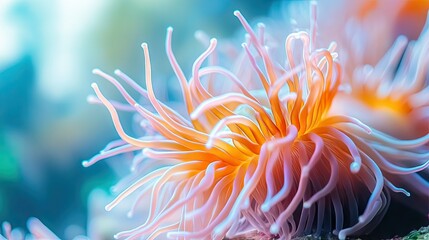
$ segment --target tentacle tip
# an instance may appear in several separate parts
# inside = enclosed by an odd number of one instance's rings
[[[105,210],[109,212],[111,211],[113,207],[109,204],[110,205],[106,205],[105,208]]]
[[[242,15],[241,14],[239,10],[238,10],[236,10],[232,13],[236,16]]]
[[[408,39],[405,35],[402,34],[397,37],[397,41],[401,41],[405,43],[409,40]]]
[[[95,103],[96,99],[97,98],[93,95],[89,95],[86,97],[86,101],[89,103]]]
[[[118,75],[122,74],[122,71],[118,69],[115,69],[114,72],[114,74]]]
[[[141,45],[142,48],[144,49],[148,47],[148,44],[145,42],[144,41]]]
[[[145,148],[142,149],[142,154],[147,157],[147,156],[150,152],[151,151],[150,148],[145,147]]]
[[[203,31],[201,30],[196,30],[194,33],[194,37],[198,39],[199,37],[203,36]]]
[[[198,117],[197,113],[193,112],[190,114],[191,121],[192,120],[196,120]]]
[[[167,28],[167,32],[173,32],[173,27],[172,26],[168,26]]]
[[[211,38],[210,40],[210,44],[216,44],[217,43],[217,39],[215,38]]]
[[[257,26],[261,28],[265,28],[265,24],[261,22],[260,22],[256,24],[258,25]]]
[[[268,203],[263,203],[261,206],[261,211],[265,213],[269,211],[270,209],[270,207]]]
[[[101,70],[98,68],[94,68],[92,71],[93,74],[97,74],[101,73]]]
[[[274,235],[277,235],[279,233],[280,229],[278,225],[278,224],[275,223],[271,225],[270,228],[270,233]]]
[[[209,140],[205,145],[206,149],[209,150],[213,148],[213,144],[211,140]]]
[[[311,207],[312,205],[313,204],[307,201],[303,203],[303,208],[307,209]]]
[[[92,83],[91,84],[92,89],[93,88],[97,88],[97,84],[94,82]]]
[[[354,174],[359,172],[360,171],[360,167],[361,167],[359,163],[355,162],[354,162],[350,164],[350,169],[353,174],[354,172]]]
[[[115,234],[113,237],[115,238],[113,239],[119,239],[120,237],[120,235],[119,234]]]
[[[89,167],[90,165],[89,161],[85,160],[86,161],[82,161],[82,163],[81,163],[83,167]]]
[[[213,231],[213,236],[218,236],[223,235],[224,230],[223,228],[218,226],[219,227],[216,227]]]
[[[30,217],[27,221],[27,225],[29,229],[36,228],[38,228],[39,227],[41,223],[39,219],[35,217]]]
[[[8,230],[11,229],[11,224],[9,222],[5,221],[2,223],[2,226],[3,228]]]
[[[338,239],[342,240],[345,240],[346,239],[346,235],[343,231],[345,230],[341,230],[340,232],[339,230]]]

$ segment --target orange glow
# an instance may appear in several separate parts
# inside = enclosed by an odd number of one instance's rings
[[[375,109],[373,110],[378,110],[387,111],[391,113],[404,116],[405,115],[409,114],[411,110],[411,108],[407,102],[400,98],[398,99],[394,99],[393,96],[380,97],[376,96],[376,93],[369,91],[364,91],[357,94],[356,94],[358,99],[359,99],[369,107]]]

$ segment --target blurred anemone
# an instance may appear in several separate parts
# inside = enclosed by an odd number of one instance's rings
[[[319,17],[318,26],[320,30],[318,36],[321,43],[328,42],[335,40],[338,45],[338,50],[344,70],[344,75],[346,79],[351,78],[354,70],[358,67],[367,64],[376,65],[389,49],[397,37],[402,35],[411,40],[416,40],[424,26],[429,5],[429,1],[411,1],[367,0],[346,2],[339,0],[330,0],[319,4],[318,11]],[[295,13],[295,2],[293,2],[287,4],[283,11],[290,14],[282,17],[287,20],[291,17],[296,18],[299,23],[307,21]],[[336,18],[332,18],[333,14]]]
[[[399,36],[390,48],[375,66],[363,63],[354,66],[345,60],[344,65],[352,66],[347,73],[348,77],[344,79],[346,91],[339,93],[334,100],[332,113],[344,114],[358,118],[372,128],[376,129],[378,133],[362,138],[379,152],[378,157],[384,161],[389,161],[403,167],[415,164],[425,164],[429,156],[429,80],[428,67],[429,39],[428,20],[419,37],[414,41],[409,41],[405,35]],[[389,178],[396,185],[400,185],[410,191],[411,200],[401,200],[408,205],[421,211],[425,215],[429,213],[429,207],[427,203],[429,196],[429,172],[427,166],[417,173],[409,174],[402,176],[397,176]],[[406,15],[408,11],[418,10],[405,4],[399,12],[398,16]],[[346,50],[351,57],[355,56],[356,48],[351,47]],[[372,32],[361,31],[363,39]],[[419,18],[415,19],[416,23],[410,26],[415,31]],[[426,15],[428,8],[427,4],[423,8]],[[385,175],[390,175],[395,172],[390,172]]]
[[[338,100],[336,105],[349,115],[355,116],[375,128],[395,137],[405,139],[412,139],[424,136],[429,133],[429,98],[428,71],[429,59],[428,55],[429,49],[429,32],[427,26],[423,30],[421,35],[418,40],[409,42],[405,36],[398,37],[394,44],[377,65],[373,66],[369,65],[357,66],[356,67],[351,78],[346,80],[348,91],[338,95]],[[348,107],[352,104],[353,108]]]
[[[26,239],[37,240],[59,240],[60,238],[55,234],[37,218],[31,217],[33,218],[28,219],[27,223],[28,233],[21,229],[17,228],[13,229],[9,222],[3,222],[2,226],[4,235],[0,234],[0,239],[11,240],[22,240]],[[68,232],[72,234],[66,237],[67,239],[80,240],[88,240],[89,238],[85,236],[76,233],[82,231],[78,226],[72,225],[68,227]]]
[[[59,239],[56,235],[43,224],[39,219],[35,218],[31,218],[27,221],[27,225],[29,232],[27,235],[23,230],[19,229],[12,229],[11,225],[7,222],[3,222],[3,235],[0,234],[0,239],[15,240],[33,239],[38,240],[42,240],[46,239],[55,240]]]
[[[332,113],[331,108],[334,98],[341,89],[341,68],[338,62],[334,42],[327,48],[315,49],[315,14],[312,15],[310,32],[294,32],[285,39],[282,50],[281,44],[267,45],[264,24],[259,24],[256,34],[240,13],[234,12],[247,32],[242,52],[235,56],[234,65],[219,66],[224,60],[216,50],[217,40],[211,39],[205,52],[195,61],[189,82],[172,53],[172,27],[167,30],[166,49],[168,58],[180,84],[186,110],[185,116],[158,100],[153,91],[149,52],[147,44],[142,44],[145,58],[146,91],[120,70],[114,71],[117,76],[150,102],[150,106],[144,107],[113,77],[97,69],[93,72],[112,83],[126,100],[126,104],[108,100],[100,91],[97,84],[92,84],[97,97],[90,97],[90,102],[104,104],[109,111],[116,129],[121,139],[110,143],[97,155],[82,164],[87,167],[100,160],[117,155],[133,153],[132,174],[119,183],[115,190],[125,189],[105,209],[110,210],[132,194],[136,203],[131,208],[130,215],[145,214],[138,206],[146,203],[148,195],[150,204],[146,222],[133,229],[118,233],[115,238],[155,238],[161,234],[174,238],[198,239],[209,236],[215,240],[255,232],[284,239],[313,233],[319,235],[332,232],[342,239],[369,231],[381,220],[389,204],[391,191],[409,196],[409,192],[393,184],[391,179],[400,176],[410,176],[410,181],[429,165],[422,157],[428,153],[411,153],[407,151],[428,142],[427,136],[412,141],[398,140],[367,126],[356,117]],[[139,137],[133,137],[124,132],[117,110],[136,112],[142,117],[141,126],[147,134]],[[390,151],[396,151],[407,158],[409,153],[416,158],[406,162],[384,158],[382,144],[388,146]],[[427,187],[424,178],[418,188],[422,193]],[[277,59],[283,50],[287,58]],[[205,37],[197,34],[201,40]]]

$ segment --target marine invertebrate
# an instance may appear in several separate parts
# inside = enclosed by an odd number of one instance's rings
[[[102,152],[82,164],[87,167],[102,159],[124,153],[135,152],[132,166],[134,174],[122,183],[127,187],[106,209],[110,210],[131,194],[137,194],[136,207],[149,195],[150,204],[146,222],[136,228],[118,233],[116,238],[133,238],[146,237],[151,239],[167,232],[170,238],[200,239],[206,237],[221,239],[256,230],[264,234],[286,239],[309,233],[321,234],[333,231],[340,239],[369,230],[370,224],[379,221],[385,212],[390,200],[390,191],[408,194],[406,190],[395,186],[390,178],[397,175],[412,175],[428,167],[429,161],[415,161],[405,166],[381,157],[379,149],[364,139],[371,136],[395,147],[400,145],[398,151],[402,153],[407,147],[426,144],[428,136],[412,142],[391,142],[356,118],[331,112],[332,101],[338,93],[341,83],[341,68],[338,62],[334,43],[326,48],[315,49],[315,14],[310,31],[289,34],[281,49],[287,57],[279,60],[273,57],[266,44],[264,24],[259,24],[257,34],[237,10],[236,14],[248,35],[236,68],[231,69],[210,63],[203,67],[204,61],[215,53],[217,39],[210,40],[209,46],[194,63],[189,82],[172,53],[172,27],[167,30],[166,49],[168,58],[180,84],[186,109],[185,117],[157,99],[153,90],[148,44],[142,44],[145,60],[146,91],[118,69],[115,74],[149,101],[154,111],[145,108],[127,92],[119,81],[97,69],[93,72],[112,83],[120,92],[127,103],[112,102],[105,97],[96,84],[92,84],[97,97],[89,98],[91,102],[104,104],[108,109],[121,140],[110,143]],[[150,134],[134,138],[123,130],[117,110],[126,110],[138,113],[144,120],[142,125]],[[247,78],[250,71],[253,77]]]
[[[30,234],[26,234],[20,230],[18,229],[12,229],[11,225],[7,222],[3,222],[2,226],[4,235],[3,237],[0,233],[0,239],[14,240],[18,240],[29,239],[29,238],[37,240],[50,239],[54,240],[59,238],[42,223],[39,219],[35,218],[31,218],[27,220],[27,225],[30,232]]]
[[[338,99],[337,104],[343,113],[353,116],[361,115],[360,119],[371,126],[397,138],[410,139],[421,137],[429,133],[429,125],[427,124],[429,120],[429,104],[428,67],[429,59],[427,56],[429,49],[429,36],[428,25],[426,25],[417,41],[413,41],[409,43],[405,36],[399,36],[393,45],[381,60],[374,67],[368,64],[361,66],[355,66],[353,73],[350,73],[350,78],[345,80],[348,85],[348,92],[341,93],[337,97]],[[355,109],[352,111],[346,111],[350,107],[339,106],[345,104],[349,105],[354,103]],[[363,112],[371,112],[371,115],[365,114],[360,114]],[[353,48],[348,51],[352,52]]]
[[[349,73],[350,78],[344,80],[348,90],[337,94],[333,104],[332,112],[356,117],[372,128],[383,133],[377,137],[371,135],[362,138],[377,150],[382,158],[403,166],[410,164],[422,164],[427,162],[429,150],[428,140],[429,136],[429,77],[428,70],[429,34],[427,21],[418,40],[409,42],[405,36],[399,36],[384,57],[374,66],[367,64],[363,66],[355,66],[353,73]],[[392,177],[392,181],[409,189],[414,198],[413,207],[417,208],[425,214],[429,212],[427,201],[429,197],[429,184],[427,170],[421,174],[412,174],[404,177],[398,176]],[[421,142],[413,146],[412,142]],[[352,54],[354,49],[349,49],[349,50]]]
[[[318,24],[319,30],[319,39],[322,38],[321,42],[329,41],[333,40],[337,42],[342,65],[344,70],[344,75],[346,80],[353,78],[353,71],[357,68],[367,64],[375,66],[386,53],[398,36],[402,35],[411,40],[416,40],[424,26],[429,6],[428,1],[400,1],[392,2],[383,0],[365,1],[367,0],[346,2],[335,0],[331,0],[319,4],[318,8],[319,18]],[[329,17],[337,13],[335,20]],[[288,9],[296,10],[292,7],[296,4],[292,4]],[[299,16],[292,15],[300,20]],[[343,9],[339,13],[338,9]]]

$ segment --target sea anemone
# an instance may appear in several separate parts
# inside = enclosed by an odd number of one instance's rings
[[[38,240],[42,240],[47,239],[54,240],[59,239],[53,232],[42,223],[39,219],[35,218],[30,218],[27,222],[27,226],[30,233],[29,234],[25,234],[22,230],[18,229],[12,229],[11,225],[7,222],[3,222],[2,226],[4,235],[3,237],[0,233],[0,239],[15,240],[33,239]]]
[[[352,76],[344,80],[347,90],[337,94],[331,110],[332,114],[345,114],[359,119],[378,133],[362,137],[372,148],[378,151],[377,155],[383,160],[405,167],[415,165],[425,164],[429,156],[429,145],[427,144],[429,137],[429,77],[428,73],[429,59],[428,55],[429,51],[429,24],[428,20],[419,38],[415,41],[409,42],[405,36],[399,36],[393,45],[375,67],[368,64],[363,66],[356,66],[353,72],[347,75]],[[415,208],[419,209],[425,214],[429,213],[427,202],[429,198],[429,188],[428,173],[427,169],[419,174],[414,173],[389,178],[396,184],[404,186],[411,191],[414,201],[407,201]],[[348,49],[352,56],[354,49]],[[389,172],[384,175],[393,174]]]
[[[327,48],[315,49],[315,10],[309,33],[304,31],[292,33],[284,40],[284,48],[270,48],[265,41],[265,27],[260,23],[256,34],[239,11],[236,15],[247,32],[241,55],[233,69],[210,63],[203,67],[203,63],[216,52],[217,39],[212,39],[207,49],[194,61],[189,82],[172,53],[172,28],[168,28],[166,42],[167,55],[181,87],[186,111],[185,117],[157,99],[153,90],[148,44],[142,44],[145,60],[146,91],[118,69],[115,74],[150,102],[152,111],[138,103],[115,78],[97,69],[93,72],[111,82],[120,92],[128,104],[110,101],[102,94],[97,84],[91,84],[98,97],[90,97],[91,102],[104,104],[109,111],[116,129],[121,139],[108,144],[102,152],[82,164],[89,166],[102,159],[125,153],[135,152],[131,176],[120,184],[127,187],[105,209],[110,210],[131,194],[137,194],[134,208],[146,200],[150,201],[146,222],[133,229],[117,233],[116,238],[153,238],[166,233],[169,238],[190,239],[220,239],[256,231],[264,235],[284,239],[310,234],[320,235],[332,232],[341,239],[368,231],[382,218],[389,204],[391,191],[409,195],[407,191],[394,185],[391,180],[398,175],[413,176],[429,166],[429,161],[413,160],[404,164],[384,158],[379,151],[384,151],[366,139],[374,138],[401,153],[408,154],[407,149],[425,144],[428,140],[427,136],[411,141],[392,140],[364,124],[356,117],[331,112],[333,100],[341,89],[341,69],[333,43]],[[117,110],[134,111],[143,118],[142,126],[149,134],[135,138],[124,132]],[[280,61],[273,57],[274,50],[277,54],[283,51],[285,56]]]
[[[428,73],[429,59],[428,55],[429,49],[429,32],[427,24],[417,41],[408,42],[406,36],[399,36],[393,45],[375,67],[367,64],[363,66],[355,66],[353,73],[350,74],[350,78],[344,80],[349,84],[348,89],[350,91],[338,94],[338,100],[336,104],[342,112],[352,116],[359,117],[359,119],[377,129],[398,138],[409,139],[421,137],[429,133],[429,97]],[[355,106],[350,109],[350,105]]]

